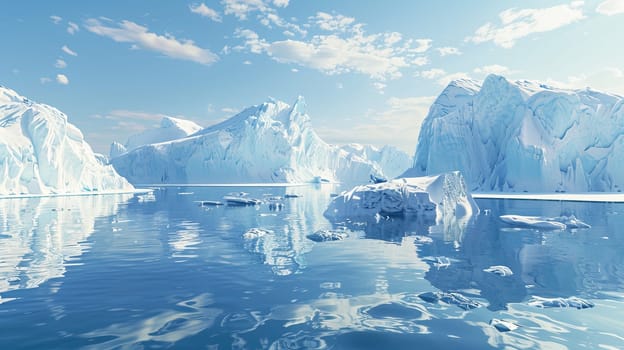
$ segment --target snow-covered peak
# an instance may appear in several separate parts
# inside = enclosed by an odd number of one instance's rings
[[[50,106],[33,102],[21,96],[11,89],[0,87],[0,173],[4,174],[0,179],[0,195],[40,194],[61,193],[125,191],[132,190],[132,186],[124,179],[118,175],[112,167],[103,165],[86,142],[81,131],[69,122],[65,114]]]

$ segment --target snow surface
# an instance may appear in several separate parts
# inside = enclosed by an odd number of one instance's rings
[[[177,139],[189,136],[201,130],[203,128],[193,121],[166,116],[162,118],[158,128],[146,130],[137,134],[130,136],[124,145],[114,141],[111,145],[109,157],[112,158],[116,157],[126,152],[148,144],[160,143]]]
[[[316,133],[311,126],[304,99],[300,96],[292,106],[272,99],[260,105],[248,108],[227,120],[199,131],[192,135],[165,142],[145,145],[112,158],[111,162],[120,173],[136,184],[186,183],[191,184],[220,183],[271,183],[275,182],[294,183],[310,182],[317,179],[339,182],[360,183],[369,181],[370,175],[389,177],[384,172],[384,166],[392,175],[400,173],[399,168],[409,166],[394,148],[385,148],[372,153],[353,152],[325,143]],[[369,153],[380,162],[368,159]],[[123,151],[116,144],[117,151]]]
[[[414,166],[402,176],[420,176],[456,170],[462,171],[471,190],[513,192],[577,192],[600,191],[620,192],[624,185],[624,101],[621,96],[590,90],[567,90],[527,81],[511,82],[500,76],[490,75],[481,83],[469,80],[460,80],[450,83],[433,104],[422,126],[414,159]]]
[[[80,130],[68,122],[67,116],[55,108],[44,104],[39,104],[19,95],[13,90],[0,86],[0,195],[56,194],[88,192],[92,193],[128,191],[134,191],[133,186],[115,172],[112,166],[102,164],[102,157],[96,156],[85,140]]]
[[[400,178],[385,183],[356,186],[352,190],[344,192],[333,199],[325,213],[329,217],[357,217],[381,215],[419,215],[432,216],[437,220],[454,217],[468,217],[479,212],[478,207],[466,189],[462,175],[458,172],[452,172],[439,175],[415,178]]]

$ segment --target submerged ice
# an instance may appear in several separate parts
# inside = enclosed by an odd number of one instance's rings
[[[591,228],[591,226],[578,219],[573,215],[568,216],[550,217],[533,216],[511,215],[503,215],[499,218],[506,223],[515,226],[550,230],[581,229]]]

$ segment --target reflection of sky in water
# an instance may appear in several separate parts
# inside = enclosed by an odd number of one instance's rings
[[[480,200],[479,205],[489,211],[468,222],[433,222],[420,218],[383,218],[376,220],[330,222],[322,216],[331,194],[341,189],[326,185],[288,188],[244,188],[255,198],[297,193],[303,197],[287,199],[281,211],[264,205],[255,207],[199,206],[197,200],[219,200],[233,188],[161,189],[148,198],[86,197],[0,201],[0,315],[0,348],[105,348],[182,348],[286,349],[297,348],[376,349],[451,348],[455,349],[512,348],[574,349],[579,348],[624,348],[621,330],[624,324],[624,237],[619,229],[624,223],[624,205],[518,201]],[[555,216],[572,213],[593,226],[588,230],[543,232],[509,227],[496,218],[503,214]],[[526,304],[531,297],[585,297],[596,305],[591,309],[540,309]],[[453,305],[427,302],[417,296],[422,292],[457,292],[484,305],[467,311]],[[319,229],[346,228],[350,236],[342,241],[316,243],[305,237]],[[494,318],[512,321],[521,327],[503,334],[488,323]],[[482,271],[493,265],[508,265],[514,275],[503,277]],[[245,240],[242,235],[253,227],[273,232],[255,240]]]

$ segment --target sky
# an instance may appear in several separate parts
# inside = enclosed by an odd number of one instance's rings
[[[568,88],[591,88],[624,95],[624,0],[563,1],[559,0],[476,0],[416,1],[330,0],[80,1],[4,1],[0,15],[0,83],[35,101],[52,105],[69,115],[69,121],[79,127],[96,152],[107,154],[111,141],[125,142],[128,136],[156,126],[164,115],[189,119],[206,127],[272,97],[292,104],[300,94],[305,97],[313,127],[326,142],[338,144],[353,142],[396,146],[412,154],[416,146],[420,125],[434,99],[452,79],[467,78],[481,80],[488,74],[501,74],[512,80],[528,79]]]

